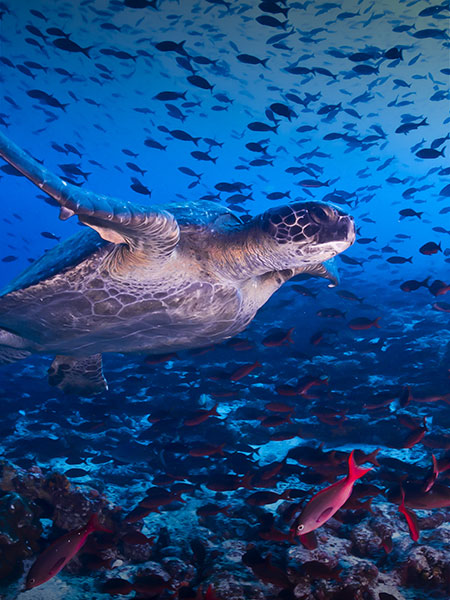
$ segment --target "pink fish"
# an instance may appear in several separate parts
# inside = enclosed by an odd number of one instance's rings
[[[298,519],[297,529],[296,527],[297,534],[302,536],[316,529],[322,525],[336,513],[345,503],[350,497],[354,483],[365,474],[370,471],[373,467],[365,468],[361,468],[356,465],[352,450],[348,460],[348,475],[326,488],[321,490],[312,497],[303,510]]]
[[[405,493],[402,486],[401,488],[401,493],[402,499],[398,509],[405,517],[410,531],[410,536],[413,541],[418,541],[420,533],[417,517],[414,512],[405,507]]]
[[[86,525],[78,529],[69,532],[60,537],[41,553],[32,566],[27,576],[26,585],[26,590],[39,586],[55,576],[74,557],[84,544],[92,531],[102,531],[111,533],[111,531],[103,527],[98,521],[97,515],[93,514]]]

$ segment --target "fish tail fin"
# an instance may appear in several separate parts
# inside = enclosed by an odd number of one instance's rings
[[[295,329],[295,327],[293,327],[289,329],[287,335],[287,341],[290,343],[294,343],[294,342],[291,337],[293,332]]]
[[[83,49],[82,48],[82,53],[88,58],[90,58],[89,51],[95,46],[90,46]]]
[[[366,456],[366,462],[370,462],[371,463],[375,466],[380,466],[376,458],[381,449],[382,448],[377,448],[377,449],[373,451]]]
[[[95,531],[99,531],[107,533],[113,533],[112,530],[108,529],[102,525],[99,521],[98,517],[98,513],[95,513],[90,516],[87,526],[87,530],[89,534],[90,533]]]
[[[377,317],[374,322],[373,325],[374,327],[379,328],[380,328],[379,321],[381,318],[382,317]]]
[[[248,472],[242,477],[241,482],[241,487],[251,490],[254,489],[252,485],[252,474],[249,472]]]
[[[349,481],[354,482],[373,469],[373,467],[365,468],[357,466],[354,459],[354,451],[352,451],[349,457],[348,462],[348,477]]]
[[[261,65],[265,68],[269,68],[267,66],[267,61],[270,59],[268,58],[265,59],[261,61]]]
[[[439,154],[440,156],[444,157],[445,155],[445,153],[446,147],[443,147],[443,148]]]

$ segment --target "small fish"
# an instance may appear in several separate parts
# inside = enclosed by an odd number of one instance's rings
[[[441,243],[437,244],[435,242],[431,241],[423,245],[419,250],[419,252],[425,255],[430,255],[435,254],[438,252],[442,252]]]
[[[218,405],[217,404],[210,409],[211,410],[200,409],[194,413],[191,417],[185,419],[183,422],[184,425],[189,427],[198,425],[202,423],[206,420],[211,416],[219,416],[217,409]]]
[[[206,89],[208,89],[212,92],[214,85],[212,85],[204,78],[200,76],[196,75],[192,75],[187,77],[187,80],[193,85],[202,89],[208,90]]]
[[[407,258],[399,256],[392,256],[387,259],[387,262],[389,262],[392,264],[403,264],[407,262],[412,263],[412,257]]]
[[[41,236],[48,239],[59,241],[61,240],[61,237],[57,236],[56,235],[52,233],[47,231],[43,231],[42,233],[41,231]]]
[[[164,91],[159,93],[155,96],[152,98],[154,99],[162,101],[171,101],[179,99],[186,99],[186,93],[188,92],[179,93],[181,92],[169,91]]]
[[[414,512],[409,509],[405,507],[405,493],[402,486],[401,488],[401,503],[399,506],[398,510],[405,516],[408,526],[410,532],[410,536],[413,541],[418,541],[420,534],[420,532],[417,517]]]
[[[287,344],[293,343],[291,336],[294,330],[294,326],[287,331],[283,330],[278,330],[264,338],[262,342],[263,345],[269,347],[281,346]]]
[[[425,287],[428,288],[428,284],[429,278],[428,276],[427,278],[420,282],[421,281],[413,280],[409,280],[404,282],[400,285],[400,289],[405,292],[415,291],[421,287]]]
[[[254,65],[261,64],[262,66],[267,68],[267,62],[270,58],[260,59],[255,56],[247,54],[240,54],[235,58],[241,62],[245,64],[250,64]]]
[[[90,58],[89,51],[94,47],[91,46],[84,48],[81,47],[76,43],[66,37],[61,37],[63,38],[58,38],[52,42],[54,46],[59,49],[74,53],[80,53],[84,54],[88,58]]]
[[[255,361],[254,363],[250,364],[243,365],[231,373],[230,378],[229,376],[230,381],[238,381],[250,373],[256,368],[262,366],[259,361]]]
[[[369,329],[373,327],[379,328],[380,326],[378,323],[381,317],[377,317],[374,321],[366,317],[360,317],[352,320],[348,323],[349,328],[353,330],[365,330]]]
[[[419,218],[419,220],[424,213],[422,212],[416,212],[415,210],[408,208],[407,209],[403,209],[399,211],[399,214],[403,217],[412,217],[414,216]]]
[[[435,148],[424,148],[417,151],[415,155],[420,158],[427,159],[433,159],[439,157],[444,157],[445,147],[440,151]]]
[[[56,575],[78,552],[82,547],[91,533],[95,531],[102,531],[111,533],[111,531],[102,526],[99,522],[96,514],[93,514],[86,525],[78,529],[69,532],[60,537],[40,554],[30,569],[27,576],[26,583],[26,591],[44,583]]]
[[[313,531],[322,525],[334,515],[345,503],[349,498],[352,492],[353,486],[356,481],[371,470],[374,467],[362,468],[357,466],[354,459],[354,451],[352,451],[348,459],[348,472],[347,476],[315,494],[306,505],[298,519],[296,526],[296,531],[297,535],[304,535]]]

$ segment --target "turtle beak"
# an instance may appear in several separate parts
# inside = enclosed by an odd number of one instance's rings
[[[340,252],[346,249],[354,243],[356,234],[354,221],[353,217],[344,213],[339,210],[334,210],[333,214],[329,214],[329,218],[327,222],[322,224],[322,228],[319,234],[319,243],[333,243]]]

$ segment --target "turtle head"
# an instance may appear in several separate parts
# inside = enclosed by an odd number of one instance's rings
[[[282,268],[293,268],[307,264],[323,262],[347,249],[355,241],[355,229],[353,218],[331,205],[317,202],[299,202],[270,209],[259,217],[261,228],[265,235],[270,237],[270,247],[279,255]]]

